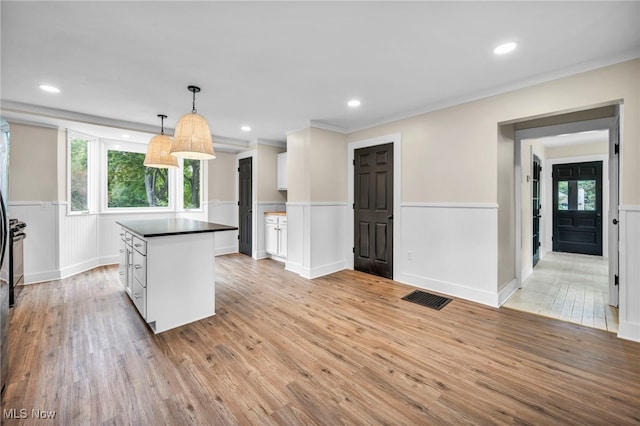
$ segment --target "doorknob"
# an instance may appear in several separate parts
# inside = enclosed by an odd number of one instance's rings
[[[390,217],[389,215],[387,219],[389,220],[393,220],[393,215],[390,215]]]
[[[617,225],[618,223],[618,221],[615,217],[612,221],[614,225]]]

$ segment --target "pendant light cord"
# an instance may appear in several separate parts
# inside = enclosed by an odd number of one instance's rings
[[[197,111],[195,107],[196,90],[193,90],[193,100],[192,109],[192,113],[195,114],[197,113]]]

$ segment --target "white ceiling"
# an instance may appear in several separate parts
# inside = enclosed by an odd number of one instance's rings
[[[535,139],[540,142],[541,142],[544,147],[560,147],[588,144],[605,143],[609,142],[609,130],[596,130],[594,131],[589,131],[563,134]]]
[[[159,129],[158,113],[166,114],[169,134],[180,116],[191,110],[190,83],[201,87],[195,106],[208,120],[216,143],[246,144],[257,139],[285,141],[287,131],[308,127],[311,122],[338,130],[349,131],[486,96],[640,56],[640,2],[287,2],[55,2],[15,2],[1,1],[1,91],[2,115],[16,119],[69,125],[81,131],[108,132],[108,127],[94,128],[93,123],[150,133]],[[496,44],[513,40],[520,45],[511,55],[497,57],[491,53]],[[47,82],[61,88],[60,94],[43,93],[36,85]],[[353,110],[345,104],[351,98],[361,99],[362,107]],[[251,125],[251,133],[241,132],[240,125]],[[120,130],[106,137],[119,138]]]

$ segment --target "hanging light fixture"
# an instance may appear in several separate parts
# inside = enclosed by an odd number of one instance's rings
[[[181,117],[177,123],[170,155],[183,158],[203,160],[215,158],[210,130],[206,119],[197,113],[195,106],[195,97],[196,93],[200,92],[200,88],[195,86],[188,86],[188,90],[193,93],[193,104],[191,113],[186,114]]]
[[[168,116],[161,114],[157,114],[161,119],[161,134],[153,136],[148,145],[147,152],[143,164],[148,167],[165,168],[178,167],[178,162],[176,157],[170,155],[171,145],[172,147],[172,139],[164,134],[164,120]]]

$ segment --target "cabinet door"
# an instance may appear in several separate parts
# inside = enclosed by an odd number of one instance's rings
[[[280,218],[278,227],[280,231],[279,232],[279,247],[278,256],[285,258],[287,257],[287,218]]]
[[[268,254],[278,254],[278,224],[277,217],[273,216],[266,216],[265,242],[265,249]]]

